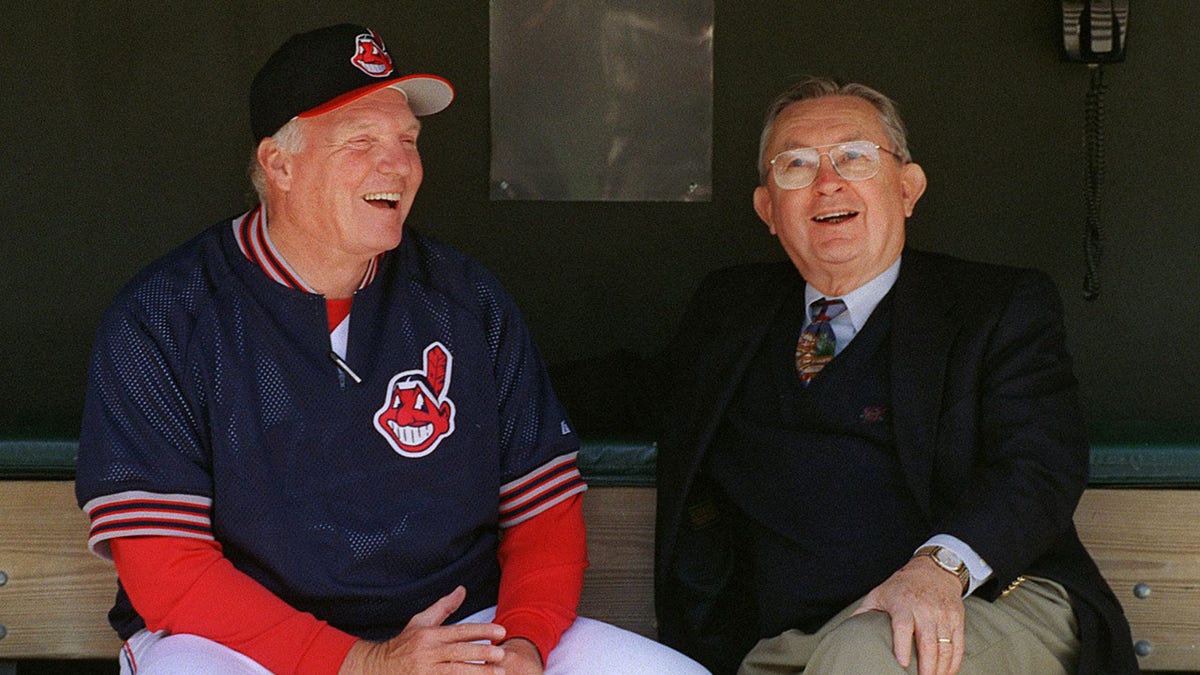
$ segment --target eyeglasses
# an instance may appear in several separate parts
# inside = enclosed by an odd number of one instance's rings
[[[900,159],[900,155],[869,141],[852,141],[834,144],[786,150],[776,155],[770,162],[772,175],[777,186],[788,191],[806,187],[813,183],[819,171],[820,159],[822,155],[828,156],[835,171],[843,178],[849,181],[863,181],[874,177],[880,169],[880,150]]]

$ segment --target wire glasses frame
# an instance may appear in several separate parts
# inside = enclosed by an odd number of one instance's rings
[[[902,161],[901,155],[870,141],[860,140],[826,145],[786,150],[779,153],[770,161],[772,176],[777,186],[786,190],[800,189],[811,185],[819,172],[820,159],[822,155],[828,156],[835,171],[843,178],[849,181],[864,181],[876,176],[881,166],[879,151],[883,151]]]

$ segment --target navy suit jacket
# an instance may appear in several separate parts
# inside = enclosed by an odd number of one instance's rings
[[[1065,339],[1061,302],[1051,279],[1036,271],[975,263],[906,248],[892,296],[892,323],[889,339],[895,443],[908,487],[936,533],[949,533],[968,543],[994,569],[994,577],[975,593],[992,600],[1022,573],[1054,579],[1068,588],[1080,625],[1083,645],[1080,673],[1137,672],[1128,626],[1120,606],[1078,538],[1071,518],[1087,482],[1088,447]],[[735,390],[799,274],[790,262],[733,267],[710,275],[693,298],[671,350],[665,428],[659,440],[656,593],[660,640],[696,657],[717,672],[731,671],[756,639],[744,576],[722,509],[703,471],[703,460]],[[864,527],[886,527],[886,523],[864,523]]]

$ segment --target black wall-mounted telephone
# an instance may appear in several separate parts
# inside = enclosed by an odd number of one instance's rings
[[[1128,23],[1128,0],[1061,0],[1064,56],[1067,61],[1088,63],[1091,71],[1091,83],[1087,96],[1085,114],[1085,143],[1086,149],[1085,196],[1087,209],[1084,240],[1084,249],[1086,269],[1083,283],[1085,299],[1091,301],[1098,297],[1100,287],[1099,268],[1103,252],[1100,209],[1105,164],[1104,160],[1103,97],[1106,88],[1103,82],[1103,64],[1124,61]]]
[[[1124,61],[1129,0],[1062,0],[1063,45],[1066,60],[1090,63],[1110,63]]]

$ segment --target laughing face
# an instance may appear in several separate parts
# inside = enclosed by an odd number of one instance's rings
[[[336,258],[363,260],[395,247],[401,239],[402,227],[424,175],[416,143],[420,126],[402,93],[390,88],[384,88],[334,110],[304,120],[302,144],[295,153],[267,151],[265,165],[271,178],[273,197],[269,213],[272,236],[317,255],[336,262]],[[270,148],[271,138],[262,142]],[[260,161],[265,156],[260,146]]]
[[[768,174],[767,184],[758,187],[754,194],[754,207],[808,283],[828,295],[842,295],[861,286],[888,268],[899,257],[905,241],[904,224],[925,188],[925,175],[916,163],[902,164],[887,153],[881,153],[881,167],[876,177],[861,181],[848,181],[835,172],[828,157],[823,155],[817,176],[810,186],[794,190],[780,189]],[[792,103],[777,116],[764,155],[768,159],[785,150],[865,139],[892,150],[885,129],[873,104],[856,96],[825,96]]]

